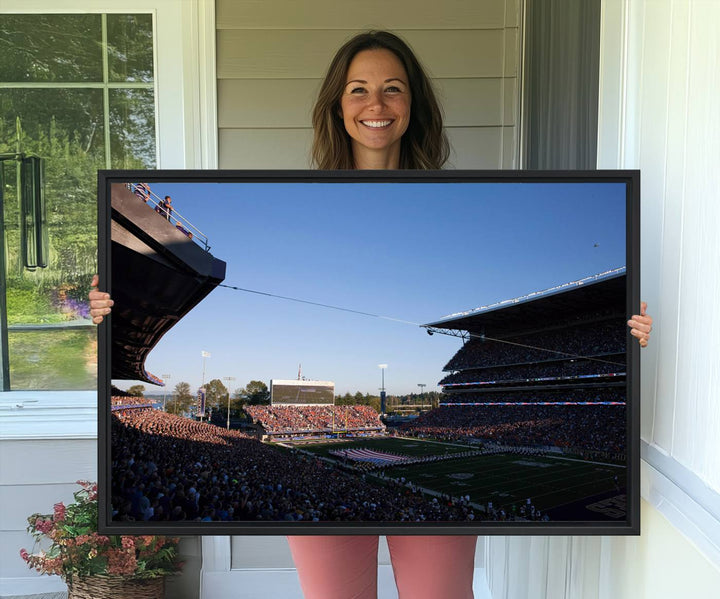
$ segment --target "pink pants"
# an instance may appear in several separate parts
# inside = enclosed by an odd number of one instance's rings
[[[473,599],[472,587],[474,568],[474,559],[477,536],[388,536],[387,538],[399,599]],[[288,541],[299,576],[305,599],[377,599],[377,568],[378,536],[289,536]]]

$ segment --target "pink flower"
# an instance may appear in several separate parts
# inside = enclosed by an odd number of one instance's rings
[[[129,575],[134,573],[137,565],[137,561],[133,551],[131,552],[124,549],[118,549],[112,548],[108,550],[108,573],[112,575]]]
[[[123,548],[128,549],[134,549],[135,547],[135,542],[133,538],[128,536],[123,536],[121,539],[121,543]]]
[[[29,562],[29,557],[30,557],[26,549],[22,548],[20,551],[20,555],[22,559],[26,562]]]
[[[41,518],[38,518],[35,523],[35,528],[43,534],[48,534],[53,527],[53,522],[50,520],[45,520]]]
[[[139,541],[144,545],[149,547],[153,542],[156,538],[155,536],[148,535],[145,535],[137,537],[136,542]]]
[[[63,566],[62,559],[58,557],[54,558],[50,558],[46,559],[43,565],[44,569],[47,574],[61,574],[63,571]]]
[[[57,522],[64,521],[66,513],[66,508],[62,502],[54,504],[54,520]]]

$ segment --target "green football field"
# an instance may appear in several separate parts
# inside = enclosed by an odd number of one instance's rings
[[[616,490],[615,475],[622,483],[626,472],[624,466],[583,461],[573,458],[505,454],[459,458],[436,462],[383,468],[386,476],[396,478],[403,477],[421,487],[454,496],[469,495],[472,502],[482,505],[492,502],[496,509],[502,507],[509,513],[514,505],[517,509],[530,498],[535,507],[543,512]],[[332,458],[328,451],[358,447],[406,455],[439,455],[468,451],[468,446],[442,442],[397,438],[376,438],[303,445],[304,450]]]

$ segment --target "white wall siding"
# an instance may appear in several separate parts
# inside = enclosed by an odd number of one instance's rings
[[[217,10],[217,24],[219,29],[333,29],[382,28],[394,30],[405,29],[426,29],[499,28],[508,23],[518,24],[519,3],[511,0],[483,0],[479,2],[469,2],[465,0],[447,0],[442,3],[419,2],[413,5],[406,0],[394,2],[383,0],[368,0],[361,2],[350,0],[313,0],[312,4],[293,1],[283,2],[281,8],[278,3],[259,2],[250,0],[219,0]],[[380,15],[375,22],[371,21],[373,15]]]
[[[217,7],[217,48],[219,160],[220,168],[308,168],[311,137],[310,114],[321,80],[335,50],[357,31],[374,28],[395,30],[411,44],[436,83],[445,113],[445,122],[453,149],[449,168],[511,168],[517,166],[518,79],[520,59],[520,35],[519,0],[496,0],[474,4],[458,0],[443,4],[405,1],[388,3],[377,0],[368,3],[319,1],[305,6],[290,2],[266,5],[247,1],[233,2],[219,0]],[[367,21],[372,14],[382,14],[382,22]]]
[[[720,317],[707,303],[720,294],[720,243],[715,231],[720,220],[720,204],[717,200],[720,178],[717,163],[720,156],[720,113],[716,104],[720,93],[720,4],[711,0],[659,0],[630,3],[624,13],[629,34],[622,97],[624,101],[619,106],[606,103],[607,123],[601,126],[601,167],[640,168],[642,173],[642,291],[658,324],[652,342],[644,354],[642,385],[642,439],[699,477],[712,489],[720,493],[720,404],[716,399],[720,380]],[[612,152],[612,137],[620,138],[625,151],[619,156]],[[613,11],[624,6],[619,0],[608,3]],[[620,127],[613,133],[610,122],[617,121]],[[613,72],[604,73],[606,79],[612,79]]]
[[[720,293],[720,244],[717,233],[720,222],[720,168],[720,113],[717,102],[720,97],[720,3],[713,0],[607,0],[603,3],[598,168],[640,168],[642,177],[641,292],[656,323],[650,345],[643,351],[641,384],[642,404],[641,535],[637,537],[567,538],[549,540],[488,538],[487,569],[494,599],[668,599],[678,597],[717,597],[720,586],[720,355],[720,314],[715,305]],[[537,581],[529,589],[511,580],[517,577]],[[524,550],[510,550],[517,541]],[[545,578],[536,575],[545,568]]]
[[[39,582],[38,575],[29,569],[19,556],[20,548],[32,549],[34,539],[26,532],[27,517],[34,513],[52,513],[53,505],[60,501],[68,502],[73,500],[72,493],[80,488],[75,484],[79,479],[97,480],[96,393],[91,391],[73,392],[47,392],[17,391],[0,394],[0,507],[0,584],[12,594],[18,590],[28,588],[41,588],[49,592],[62,590],[66,587],[57,576]]]
[[[52,513],[54,504],[61,501],[67,503],[73,500],[72,493],[80,488],[74,483],[79,479],[96,480],[96,444],[94,440],[79,439],[71,441],[0,440],[0,471],[2,475],[0,483],[0,534],[2,538],[0,545],[0,579],[30,577],[35,575],[19,557],[20,547],[31,550],[33,541],[26,531],[27,517],[34,513]]]

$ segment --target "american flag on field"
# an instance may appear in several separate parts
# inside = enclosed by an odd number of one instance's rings
[[[384,453],[367,449],[359,449],[354,449],[338,450],[330,451],[329,453],[338,457],[345,458],[355,461],[370,462],[379,465],[385,465],[404,461],[408,459],[408,456],[397,455]]]

